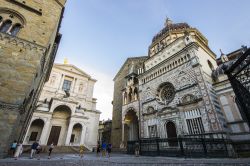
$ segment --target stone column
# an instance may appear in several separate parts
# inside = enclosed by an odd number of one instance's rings
[[[63,73],[62,75],[58,89],[59,90],[63,89],[62,88],[65,76]]]
[[[73,93],[75,88],[76,80],[76,78],[74,78],[72,82],[72,84],[70,88],[70,92],[72,92]]]
[[[44,125],[41,136],[40,137],[40,144],[42,145],[46,145],[47,143],[46,144],[48,136],[50,135],[49,131],[50,125],[50,120],[47,120]]]
[[[124,142],[124,136],[125,132],[124,134],[125,130],[124,132],[125,128],[124,129],[125,125],[124,127],[125,123],[123,120],[122,125],[122,142]]]
[[[32,118],[30,122],[30,123],[26,132],[23,143],[26,144],[28,144],[28,140],[27,139],[28,135],[31,125],[34,120]]]
[[[69,145],[70,144],[70,140],[73,128],[73,122],[70,121],[67,133],[65,145]]]
[[[9,28],[6,33],[8,34],[12,34],[10,32],[14,25],[12,24]]]
[[[86,132],[86,126],[83,126],[82,129],[81,137],[80,141],[80,145],[83,144],[84,146]]]

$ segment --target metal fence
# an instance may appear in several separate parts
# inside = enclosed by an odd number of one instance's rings
[[[249,125],[250,125],[250,49],[248,49],[244,48],[246,49],[243,55],[241,55],[233,65],[228,69],[225,72],[227,75],[231,84],[236,95],[236,100],[239,105],[241,112],[243,118],[247,120]]]
[[[156,138],[152,139],[142,139],[138,141],[128,141],[127,144],[127,153],[130,154],[134,154],[135,150],[135,146],[136,142],[138,142],[140,146],[140,153],[141,155],[150,156],[159,156],[182,157],[229,157],[233,154],[231,154],[232,144],[230,140],[219,138],[213,139],[215,138]]]

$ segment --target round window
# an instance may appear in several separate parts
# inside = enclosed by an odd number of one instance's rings
[[[175,93],[175,89],[172,83],[168,82],[163,84],[158,88],[157,93],[157,97],[156,97],[158,102],[162,104],[169,104],[174,99]]]

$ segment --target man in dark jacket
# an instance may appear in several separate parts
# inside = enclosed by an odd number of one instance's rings
[[[39,145],[38,141],[36,141],[32,144],[31,149],[31,153],[30,158],[32,159],[35,152],[36,152],[37,148]]]

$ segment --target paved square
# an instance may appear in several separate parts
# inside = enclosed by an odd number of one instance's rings
[[[226,159],[228,158],[218,159],[201,158],[195,159],[190,158],[186,159],[185,158],[165,157],[150,157],[144,156],[136,157],[132,155],[122,154],[117,154],[119,153],[112,154],[110,158],[106,157],[99,157],[94,153],[88,153],[81,159],[78,154],[53,154],[51,159],[47,159],[47,154],[41,154],[40,161],[36,158],[32,159],[29,159],[29,154],[25,154],[17,160],[12,159],[14,158],[0,159],[0,166],[58,166],[108,166],[112,165],[119,166],[133,166],[137,165],[144,166],[149,166],[178,165],[198,166],[202,165],[203,166],[208,165],[215,166],[219,165],[240,166],[250,166],[250,158],[239,159]]]

